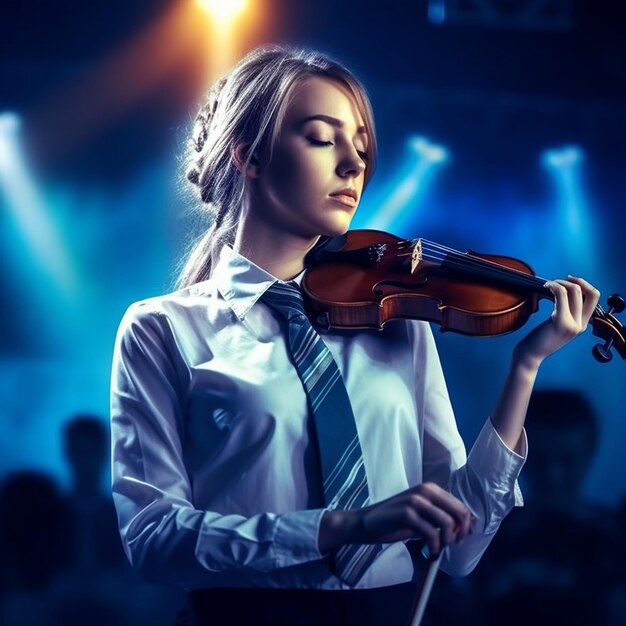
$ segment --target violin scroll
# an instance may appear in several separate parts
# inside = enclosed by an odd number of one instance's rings
[[[615,316],[626,309],[626,300],[619,294],[613,294],[607,299],[608,311],[604,311],[602,307],[598,306],[591,320],[594,335],[605,340],[604,344],[600,343],[596,344],[592,350],[592,354],[599,362],[604,363],[611,361],[613,357],[612,349],[615,349],[622,358],[626,360],[626,329],[622,323]]]

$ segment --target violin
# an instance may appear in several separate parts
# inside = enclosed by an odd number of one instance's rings
[[[538,301],[543,298],[554,300],[552,292],[545,286],[546,280],[537,276],[528,264],[512,257],[478,253],[471,251],[463,253],[421,238],[407,240],[385,232],[374,230],[353,230],[339,237],[328,238],[310,252],[305,261],[307,268],[302,283],[303,296],[309,313],[319,326],[328,329],[381,329],[388,320],[399,318],[425,320],[439,324],[442,331],[450,331],[473,336],[496,336],[512,332],[523,326],[538,308]],[[605,341],[594,346],[593,355],[600,362],[611,361],[614,350],[626,360],[626,329],[616,316],[624,310],[626,302],[620,294],[613,294],[607,299],[608,309],[597,305],[590,321],[594,335]]]

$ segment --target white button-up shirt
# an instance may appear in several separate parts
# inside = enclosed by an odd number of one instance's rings
[[[210,279],[174,293],[132,304],[121,322],[114,353],[111,397],[113,494],[118,513],[123,544],[130,561],[149,578],[175,581],[186,588],[259,586],[344,589],[345,584],[333,575],[318,549],[318,528],[324,511],[315,456],[309,436],[310,423],[305,392],[289,354],[279,319],[259,298],[276,278],[225,246]],[[522,503],[516,479],[525,459],[504,446],[488,419],[468,457],[456,425],[430,326],[423,321],[393,320],[381,331],[320,331],[341,371],[353,408],[367,475],[371,503],[386,499],[424,481],[434,481],[464,501],[476,517],[471,536],[448,550],[441,567],[453,574],[465,574],[473,568],[509,509]],[[411,580],[414,565],[403,542],[387,545],[359,582],[358,587],[386,586]]]

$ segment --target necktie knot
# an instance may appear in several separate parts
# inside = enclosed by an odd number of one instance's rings
[[[300,317],[306,317],[303,298],[299,289],[295,283],[290,283],[276,282],[263,294],[262,299],[266,304],[278,312],[290,321],[295,318]]]

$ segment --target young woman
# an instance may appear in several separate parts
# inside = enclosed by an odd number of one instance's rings
[[[518,343],[498,402],[468,455],[458,433],[429,324],[417,321],[393,320],[381,331],[312,331],[302,316],[296,319],[274,298],[296,301],[306,254],[324,237],[342,235],[348,228],[375,163],[376,143],[371,107],[363,87],[344,67],[320,54],[271,46],[249,53],[213,90],[199,113],[188,177],[213,215],[213,224],[191,254],[181,274],[179,291],[131,305],[121,324],[114,354],[112,390],[113,488],[124,546],[130,561],[148,577],[172,581],[190,590],[197,618],[204,623],[225,609],[232,623],[304,624],[393,623],[389,603],[406,596],[414,571],[408,540],[423,539],[433,555],[446,548],[441,568],[454,575],[465,575],[475,566],[506,513],[522,502],[516,480],[527,453],[523,425],[530,393],[541,361],[584,330],[600,294],[584,280],[572,277],[548,283],[556,299],[553,315]],[[328,366],[328,386],[321,394],[310,385],[319,360]],[[303,373],[303,355],[315,354],[313,369]],[[347,466],[349,477],[334,480]]]

